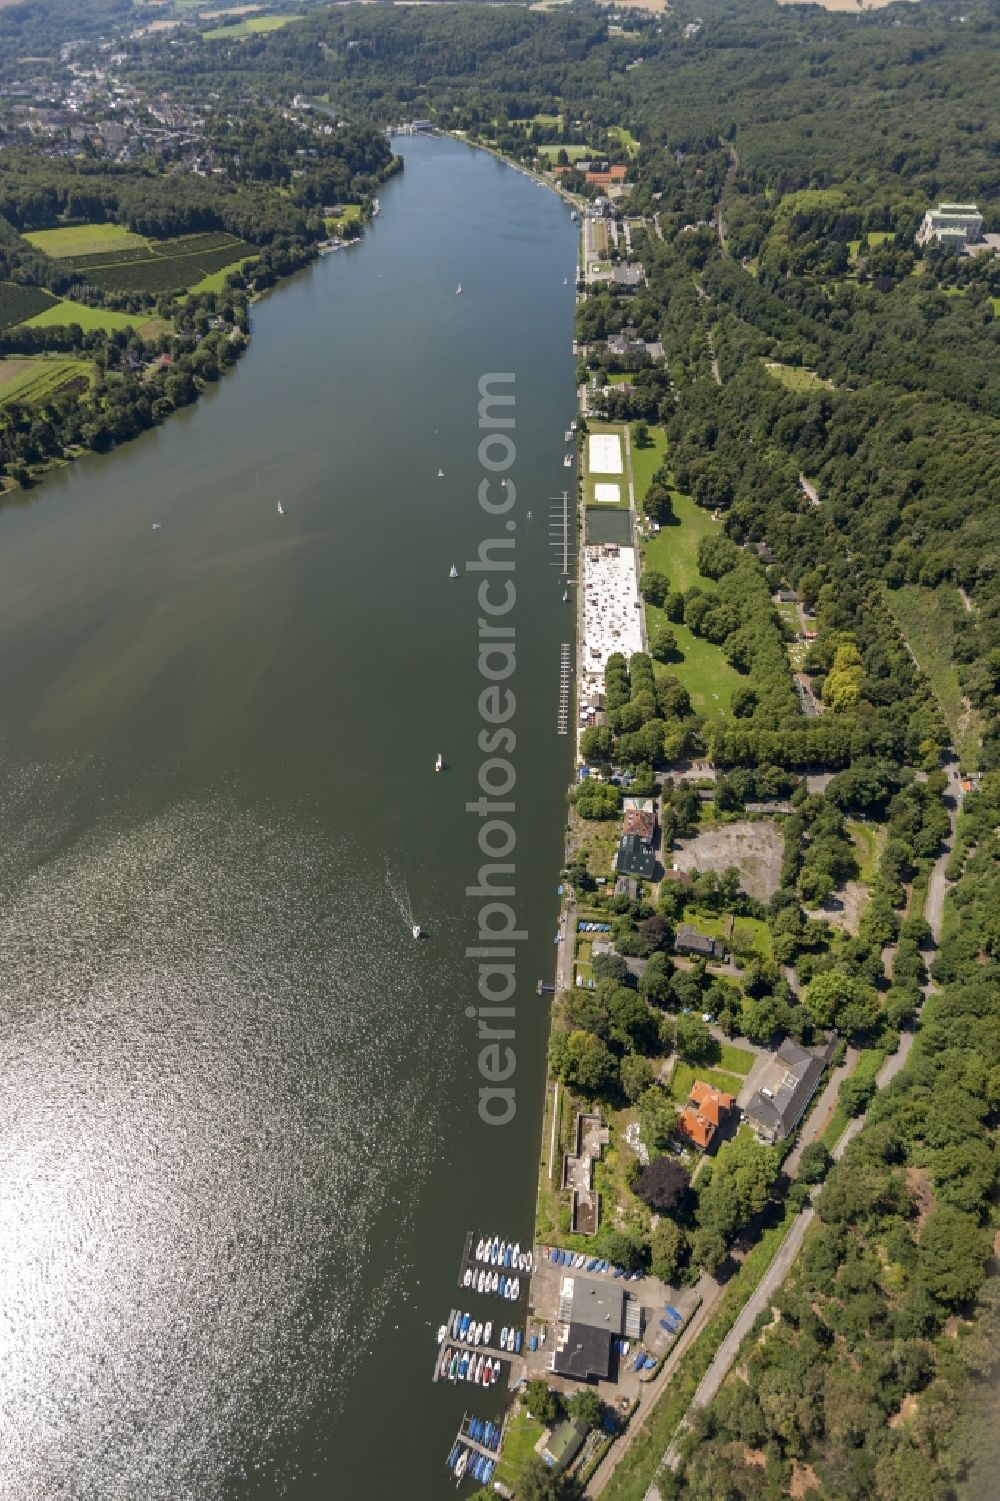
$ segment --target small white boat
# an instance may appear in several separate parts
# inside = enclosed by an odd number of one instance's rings
[[[161,529],[161,523],[156,522],[152,524],[152,530],[156,530]]]
[[[456,295],[461,295],[463,290],[460,282],[456,288]]]
[[[577,429],[577,419],[572,419],[570,425],[570,430],[575,432]]]
[[[506,1344],[508,1331],[507,1326],[503,1326],[500,1336],[499,1345],[501,1349],[506,1349]]]
[[[419,924],[413,924],[411,930],[412,936],[414,940],[419,940],[423,934]]]
[[[487,1346],[489,1346],[492,1334],[492,1322],[488,1321],[484,1324],[483,1335],[483,1343]]]
[[[455,1467],[454,1472],[456,1480],[461,1480],[464,1475],[469,1460],[470,1450],[464,1449]]]
[[[568,278],[564,277],[563,280],[563,284],[564,286],[568,285]]]
[[[443,469],[439,467],[437,474],[438,478],[444,477],[444,473]]]
[[[573,462],[573,456],[571,453],[567,453],[564,458],[564,467],[568,468],[572,466]]]
[[[443,769],[443,759],[441,753],[438,753],[435,761],[435,771],[440,773]]]
[[[449,570],[449,579],[457,579],[459,576],[459,571],[456,564],[453,563]]]
[[[475,1260],[483,1260],[483,1255],[484,1243],[482,1239],[480,1239],[477,1244],[475,1255]]]
[[[439,1327],[437,1334],[437,1342],[439,1345],[443,1344],[448,1332],[448,1326],[444,1324]]]
[[[562,598],[563,603],[567,602],[569,598],[568,590],[564,590]]]
[[[532,519],[532,511],[529,509],[526,513],[526,519]]]
[[[467,1269],[464,1275],[463,1282],[463,1286],[467,1289],[471,1287],[474,1273],[473,1275],[472,1269]]]
[[[279,515],[284,515],[284,509],[282,504],[280,500],[278,500],[277,505],[277,511]]]
[[[500,1360],[493,1361],[490,1384],[496,1384],[500,1373]]]

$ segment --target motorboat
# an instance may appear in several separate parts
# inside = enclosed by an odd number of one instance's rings
[[[483,1343],[488,1346],[491,1339],[493,1326],[491,1321],[487,1321],[484,1326],[483,1333]]]
[[[496,1379],[499,1372],[500,1362],[490,1359],[485,1363],[482,1378],[482,1383],[484,1387],[491,1385]]]
[[[520,1294],[520,1283],[519,1278],[514,1278],[510,1286],[510,1290],[509,1295],[512,1300],[517,1300]]]
[[[532,519],[532,511],[529,509],[526,513],[526,519]]]
[[[284,515],[284,509],[281,501],[278,499],[277,506],[277,511],[279,515]]]
[[[156,530],[161,529],[162,524],[158,522],[154,522],[152,525],[152,530]]]
[[[562,602],[564,603],[568,602],[569,598],[568,590],[564,590],[562,598]]]
[[[502,1349],[506,1349],[506,1344],[508,1332],[508,1327],[503,1325],[499,1339],[499,1347]]]
[[[435,771],[440,773],[443,769],[443,758],[440,752],[436,755],[435,766]]]
[[[423,934],[419,924],[413,924],[411,930],[412,936],[414,940],[419,940]]]
[[[443,469],[439,467],[437,474],[438,478],[444,477],[444,473]]]
[[[563,280],[563,284],[564,286],[568,285],[568,278],[564,277]]]
[[[449,570],[449,579],[457,579],[459,576],[459,571],[456,564],[453,562]]]
[[[454,1472],[456,1480],[460,1480],[464,1475],[469,1459],[470,1451],[466,1448],[459,1458],[455,1467]]]
[[[476,1371],[475,1380],[480,1380],[481,1378],[484,1365],[484,1357],[481,1353],[478,1357],[476,1364]]]
[[[456,288],[456,295],[461,295],[463,290],[461,283],[459,283]]]
[[[448,1332],[448,1328],[447,1324],[442,1324],[437,1331],[437,1342],[439,1345],[443,1344]]]
[[[515,1353],[520,1354],[522,1346],[522,1332],[517,1329],[515,1337]]]
[[[462,1318],[460,1329],[460,1337],[465,1342],[471,1321],[471,1316],[467,1313],[465,1313]]]
[[[461,1325],[461,1312],[456,1312],[453,1319],[451,1329],[451,1333],[453,1340],[458,1338]]]
[[[485,1272],[480,1271],[476,1280],[476,1289],[479,1294],[484,1293],[486,1276]]]
[[[493,1365],[490,1384],[496,1384],[500,1373],[500,1360],[494,1360]]]
[[[567,453],[564,457],[564,467],[567,468],[572,467],[573,461],[573,456],[571,453]]]
[[[463,1287],[467,1289],[471,1287],[473,1276],[473,1272],[471,1268],[467,1268],[463,1278]]]

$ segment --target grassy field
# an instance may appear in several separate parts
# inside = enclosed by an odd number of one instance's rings
[[[92,307],[69,299],[62,299],[26,321],[32,327],[64,326],[77,323],[84,331],[97,329],[111,331],[134,327],[146,320],[144,314],[135,315],[117,312],[109,309]]]
[[[748,1050],[729,1043],[723,1043],[721,1049],[720,1068],[734,1074],[746,1075],[753,1066],[754,1054]]]
[[[855,820],[847,820],[847,829],[856,846],[860,880],[870,887],[877,875],[879,859],[887,836],[887,829],[883,826],[875,826]]]
[[[41,252],[53,259],[61,259],[131,249],[145,249],[147,242],[144,237],[114,223],[95,223],[36,231],[25,234],[24,238]]]
[[[742,1086],[743,1080],[739,1075],[728,1073],[722,1070],[693,1065],[679,1061],[676,1065],[671,1079],[670,1088],[671,1097],[682,1106],[688,1099],[692,1086],[696,1079],[709,1084],[723,1092],[736,1096]]]
[[[53,294],[39,288],[22,286],[0,281],[0,330],[28,321],[55,301]]]
[[[347,204],[342,206],[339,214],[326,217],[324,221],[327,232],[334,235],[349,224],[360,220],[362,212],[361,205],[357,204]]]
[[[590,148],[582,145],[568,145],[564,147],[557,143],[555,144],[543,144],[538,147],[538,154],[547,158],[551,161],[555,162],[561,149],[565,150],[567,158],[571,163],[583,159],[589,159],[593,154]]]
[[[979,714],[965,703],[953,660],[954,618],[964,607],[953,585],[941,584],[935,591],[919,585],[909,585],[887,592],[888,603],[924,673],[939,704],[957,749],[963,768],[975,768],[983,726]]]
[[[253,35],[277,30],[298,17],[287,15],[274,15],[249,18],[232,25],[215,27],[202,33],[203,39],[244,39]]]
[[[667,621],[662,609],[646,604],[647,631],[651,632],[659,624],[667,624],[675,633],[682,658],[666,667],[657,663],[657,671],[674,673],[688,690],[695,710],[709,717],[723,718],[727,715],[732,694],[742,679],[726,660],[719,646],[697,637],[685,626]],[[709,592],[714,591],[715,585],[699,573],[697,565],[697,546],[702,537],[717,535],[721,524],[670,484],[676,523],[665,527],[643,545],[643,567],[667,574],[673,590],[684,591],[697,585]]]
[[[188,289],[178,300],[183,301],[187,296],[210,292],[220,293],[224,290],[227,277],[234,272],[241,270],[255,256],[245,256],[236,263],[229,263],[208,274]]]
[[[86,273],[88,282],[107,290],[138,291],[150,293],[189,291],[220,271],[227,272],[254,253],[256,248],[241,241],[232,240],[226,244],[209,249],[188,251],[178,248],[183,242],[160,242],[164,246],[169,246],[173,253],[158,253],[155,245],[150,246],[151,254],[139,261],[111,263],[104,266],[89,268]]]
[[[626,149],[631,157],[638,154],[640,143],[627,128],[620,126],[613,126],[608,129],[608,135],[618,140]]]
[[[517,1480],[521,1466],[532,1453],[544,1430],[544,1425],[529,1415],[523,1405],[518,1403],[507,1429],[502,1456],[497,1465],[495,1478],[512,1488]]]
[[[59,357],[0,359],[0,404],[15,401],[29,405],[44,402],[70,387],[81,390],[89,385],[93,367],[89,361]]]
[[[822,378],[814,371],[804,368],[784,365],[769,361],[764,364],[769,374],[792,391],[802,393],[822,389],[833,389],[832,383]]]
[[[666,450],[666,437],[661,427],[652,427],[648,428],[648,444],[644,447],[637,447],[635,440],[635,428],[633,424],[630,428],[630,442],[633,478],[636,505],[639,510],[648,491],[653,475],[662,463]]]

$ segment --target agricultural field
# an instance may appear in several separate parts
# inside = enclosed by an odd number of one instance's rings
[[[226,39],[245,39],[253,35],[270,32],[281,28],[298,17],[288,15],[276,15],[247,18],[235,24],[215,27],[202,33],[205,40]]]
[[[151,254],[140,261],[109,264],[87,270],[87,280],[93,285],[106,290],[147,292],[152,295],[191,289],[206,277],[254,254],[256,248],[241,241],[231,240],[221,247],[198,252],[180,252],[173,254],[161,254],[156,246],[150,245]],[[159,242],[163,244],[182,242]]]
[[[0,359],[0,404],[13,401],[29,405],[41,404],[58,395],[84,391],[89,386],[93,367],[89,361],[62,357],[43,357],[24,359]]]
[[[55,302],[53,295],[43,289],[20,286],[12,283],[0,282],[0,330],[31,320]]]
[[[24,320],[31,327],[67,326],[76,323],[83,331],[102,330],[109,332],[133,327],[144,321],[144,315],[132,315],[98,307],[93,307],[68,299],[61,299],[45,307],[41,312]]]
[[[25,233],[24,238],[38,250],[52,259],[66,259],[132,249],[144,249],[147,243],[144,237],[115,223],[94,223],[53,228]]]

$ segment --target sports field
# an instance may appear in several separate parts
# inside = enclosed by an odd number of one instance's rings
[[[28,232],[23,237],[38,250],[54,260],[117,251],[146,248],[147,242],[143,236],[114,223],[93,223]]]
[[[623,463],[621,439],[616,433],[591,433],[588,440],[588,470],[590,474],[619,475],[623,474]]]
[[[202,33],[203,39],[244,39],[253,35],[277,30],[297,18],[289,15],[275,15],[250,18],[233,25],[216,27]]]

